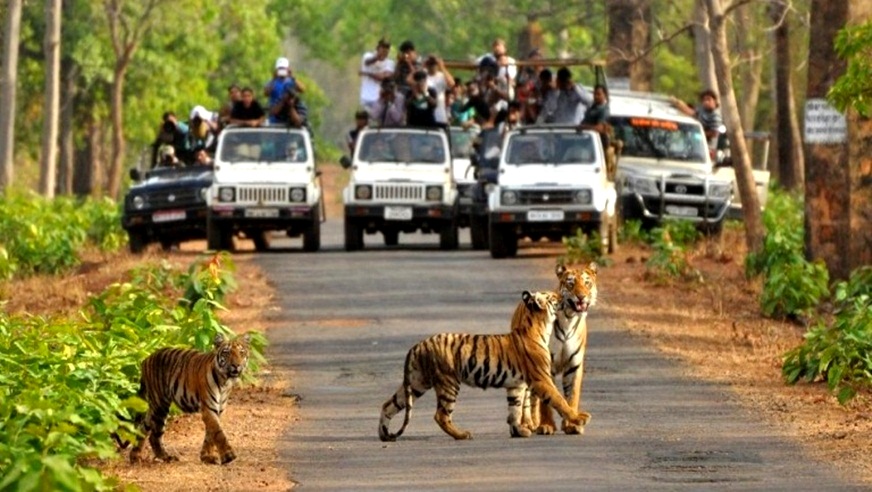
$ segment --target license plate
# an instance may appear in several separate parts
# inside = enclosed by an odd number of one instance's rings
[[[698,211],[695,207],[677,206],[666,206],[665,209],[668,214],[677,216],[690,217],[694,217],[698,215]]]
[[[413,217],[413,209],[410,207],[406,207],[386,206],[384,210],[384,220],[411,220]]]
[[[539,221],[564,221],[564,212],[560,210],[555,210],[551,211],[547,210],[532,210],[527,212],[527,220],[532,222]]]
[[[161,211],[153,213],[152,218],[153,222],[158,223],[185,220],[186,216],[186,212],[183,210],[173,210],[169,211]]]
[[[279,210],[275,208],[255,208],[253,209],[246,209],[244,213],[245,217],[254,218],[275,218],[279,217]]]

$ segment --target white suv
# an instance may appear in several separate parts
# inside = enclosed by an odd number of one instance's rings
[[[611,115],[609,121],[614,131],[614,137],[620,148],[615,179],[620,201],[620,213],[623,219],[639,219],[647,226],[659,224],[665,219],[693,220],[703,230],[713,232],[720,230],[733,198],[733,184],[731,179],[716,175],[702,126],[696,119],[687,116],[672,107],[667,98],[647,93],[613,93],[609,100]]]
[[[518,240],[525,237],[535,240],[545,238],[556,242],[580,229],[587,233],[598,232],[606,249],[610,252],[614,250],[616,239],[615,205],[616,195],[614,184],[608,180],[604,154],[599,134],[589,130],[580,131],[573,127],[544,126],[532,126],[513,130],[506,135],[501,152],[496,186],[488,194],[489,238],[490,253],[494,259],[517,255]]]
[[[343,191],[345,231],[345,249],[350,252],[364,248],[364,234],[382,233],[385,245],[397,245],[400,232],[439,233],[441,249],[454,249],[458,248],[457,189],[453,173],[449,137],[446,129],[436,128],[397,127],[364,129],[358,136],[354,154],[350,159],[345,155],[341,161],[343,167],[351,170],[350,182]]]
[[[320,226],[323,214],[322,193],[309,132],[304,129],[291,129],[283,127],[230,127],[223,130],[219,137],[214,164],[214,180],[208,197],[207,232],[209,249],[233,249],[233,237],[240,233],[253,240],[257,251],[268,249],[270,232],[283,229],[289,237],[303,237],[303,250],[316,252],[320,247]]]

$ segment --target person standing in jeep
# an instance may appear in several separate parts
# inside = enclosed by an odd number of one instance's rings
[[[694,117],[699,120],[702,125],[709,145],[709,149],[713,151],[717,148],[717,141],[723,125],[723,119],[719,107],[717,95],[712,89],[706,89],[699,94],[699,105],[695,108],[691,108],[688,104],[674,96],[670,98],[670,102],[678,109],[689,116]]]

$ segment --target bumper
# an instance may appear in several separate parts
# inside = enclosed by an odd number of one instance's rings
[[[660,221],[668,219],[689,221],[697,223],[713,224],[721,222],[729,211],[731,200],[725,200],[709,199],[705,197],[687,196],[674,197],[669,195],[651,196],[633,193],[622,195],[620,199],[622,214],[625,219],[639,218]]]
[[[488,214],[490,223],[496,225],[511,226],[525,233],[554,233],[571,234],[579,228],[587,230],[597,230],[607,218],[605,212],[594,210],[561,210],[557,209],[547,210],[534,209],[516,210],[504,210],[492,211]]]
[[[436,228],[429,226],[443,225],[456,220],[457,208],[439,203],[428,205],[393,204],[389,205],[381,204],[353,204],[345,205],[345,220],[355,220],[367,223],[369,228],[379,229],[383,226],[391,226],[399,229],[420,228],[429,229]]]
[[[239,229],[250,229],[269,230],[286,229],[296,225],[309,224],[314,220],[320,220],[318,205],[302,204],[291,206],[267,206],[251,207],[229,206],[213,206],[210,212],[211,219],[215,222],[224,224],[231,223]]]
[[[169,237],[180,240],[206,238],[207,207],[192,209],[178,209],[133,213],[125,213],[122,218],[122,227],[129,232],[133,231],[149,237]]]

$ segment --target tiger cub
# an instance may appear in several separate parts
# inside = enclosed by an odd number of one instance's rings
[[[220,417],[226,405],[229,394],[234,382],[241,376],[249,358],[250,340],[247,334],[228,341],[219,333],[214,340],[214,350],[204,353],[191,349],[173,348],[161,348],[143,360],[139,396],[147,401],[149,409],[140,425],[144,436],[137,441],[130,454],[130,462],[139,461],[144,439],[148,439],[156,458],[166,462],[179,460],[177,456],[167,453],[161,442],[166,419],[173,402],[185,413],[201,412],[205,427],[205,437],[200,456],[202,462],[212,464],[232,462],[236,457],[220,425]]]
[[[560,303],[559,295],[552,292],[525,292],[513,315],[511,333],[495,335],[479,335],[448,333],[437,334],[414,345],[408,352],[405,360],[403,381],[397,391],[382,406],[378,432],[381,441],[394,441],[403,433],[409,423],[413,402],[431,388],[435,388],[437,399],[436,421],[442,430],[456,439],[472,439],[472,433],[457,428],[451,420],[461,383],[480,388],[507,388],[508,420],[511,437],[529,437],[533,430],[523,426],[521,421],[525,394],[529,385],[533,393],[556,408],[566,421],[580,426],[586,424],[586,417],[575,412],[560,394],[550,376],[548,344],[555,323],[556,311]],[[403,425],[395,434],[389,431],[390,419],[405,409]]]
[[[579,409],[581,394],[587,336],[586,316],[589,308],[597,302],[597,265],[593,261],[583,269],[568,268],[562,265],[557,265],[556,272],[559,283],[557,292],[561,295],[563,302],[557,313],[557,324],[553,332],[549,345],[551,357],[551,373],[556,387],[558,383],[558,378],[562,378],[562,388],[569,405],[574,409]],[[536,395],[530,395],[529,401],[525,403],[525,424],[540,434],[553,434],[556,428],[551,409],[547,403],[539,401]],[[564,419],[561,428],[567,434],[582,434],[585,427]],[[579,411],[580,414],[590,417],[587,413]],[[528,403],[530,412],[528,419],[527,410]]]

